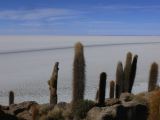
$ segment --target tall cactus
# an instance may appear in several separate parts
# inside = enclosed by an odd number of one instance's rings
[[[48,82],[50,93],[50,104],[53,105],[57,104],[57,98],[58,100],[57,95],[57,85],[58,73],[59,67],[58,69],[59,63],[60,62],[56,62],[53,69],[52,75],[49,81]]]
[[[83,45],[79,42],[75,44],[75,53],[73,67],[73,91],[72,102],[75,103],[80,100],[83,100],[84,99],[85,85],[85,60],[84,56]]]
[[[110,92],[109,96],[110,98],[114,98],[114,95],[115,91],[114,93],[115,89],[115,83],[112,79],[112,81],[110,81]]]
[[[124,83],[124,74],[122,62],[118,62],[117,66],[116,75],[116,98],[119,98],[121,93],[123,92],[124,85],[123,87]]]
[[[149,80],[148,88],[148,92],[152,91],[156,88],[158,77],[158,65],[155,61],[154,63],[152,63],[150,71]]]
[[[133,59],[132,65],[131,66],[130,77],[129,81],[130,80],[129,84],[129,88],[128,92],[131,93],[132,91],[133,86],[135,79],[137,66],[138,55],[135,55]]]
[[[14,93],[15,92],[11,91],[9,93],[9,105],[14,104]]]
[[[106,84],[106,80],[107,76],[105,72],[102,72],[100,75],[99,88],[98,92],[99,90],[98,94],[99,92],[98,97],[98,105],[100,106],[104,106],[105,104],[105,96]]]
[[[132,54],[133,53],[129,52],[127,54],[125,67],[124,70],[124,92],[128,92],[129,88],[130,74],[131,67],[132,61]]]

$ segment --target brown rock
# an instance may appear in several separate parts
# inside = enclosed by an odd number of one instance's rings
[[[90,110],[87,115],[87,120],[147,120],[148,113],[148,109],[147,106],[136,101],[132,101],[128,102],[123,102],[123,104],[118,104],[106,107],[95,107]]]
[[[18,118],[16,116],[8,114],[1,110],[0,111],[0,120],[18,120]]]
[[[0,105],[0,110],[9,110],[9,106],[4,106]]]
[[[23,102],[19,104],[13,104],[9,106],[9,110],[10,114],[15,115],[16,115],[26,110],[29,110],[31,106],[37,104],[36,102],[32,101],[26,101],[28,102]]]
[[[115,120],[116,114],[116,107],[118,106],[114,105],[116,106],[104,107],[95,107],[90,110],[87,115],[87,118],[85,119],[90,120]]]
[[[134,96],[133,94],[129,93],[123,93],[121,94],[119,100],[120,98],[120,101],[124,102],[128,102],[133,100]]]
[[[111,106],[117,104],[121,104],[121,101],[119,99],[115,98],[111,99],[106,99],[105,102],[106,107],[107,106]]]
[[[28,111],[24,111],[18,114],[17,115],[18,119],[23,120],[32,120],[32,116],[31,113],[28,112]]]

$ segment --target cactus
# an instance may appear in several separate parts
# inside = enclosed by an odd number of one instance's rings
[[[158,76],[158,64],[154,62],[155,63],[152,63],[150,71],[149,81],[148,88],[148,92],[152,91],[156,88],[157,84]]]
[[[129,84],[129,88],[128,92],[131,93],[132,91],[133,86],[135,79],[137,66],[138,55],[135,55],[133,59],[132,65],[131,66],[130,77],[129,81],[130,80]]]
[[[100,75],[99,88],[98,101],[98,105],[100,106],[104,106],[105,104],[105,94],[106,84],[106,80],[107,76],[105,72],[102,72]]]
[[[96,92],[95,101],[98,101],[99,91],[98,89]]]
[[[73,67],[73,90],[72,103],[75,103],[79,101],[79,100],[83,100],[84,99],[85,83],[85,60],[83,50],[83,46],[79,41],[77,44],[76,42],[75,49],[75,53]]]
[[[116,75],[116,98],[119,98],[121,93],[123,92],[123,90],[124,86],[123,88],[124,82],[123,84],[124,80],[124,75],[122,62],[118,62],[117,66]]]
[[[50,93],[50,104],[53,105],[57,104],[57,98],[58,100],[57,95],[57,85],[58,73],[59,67],[58,69],[59,63],[60,62],[56,62],[54,67],[53,70],[52,75],[49,81],[48,82]]]
[[[110,98],[114,98],[115,85],[115,83],[112,79],[112,81],[110,81],[110,92],[109,96]]]
[[[125,67],[124,70],[124,92],[128,92],[129,88],[129,83],[130,79],[129,81],[130,77],[130,73],[132,61],[132,54],[133,53],[129,52],[127,54]]]
[[[14,93],[15,92],[11,91],[9,93],[9,105],[14,104]]]

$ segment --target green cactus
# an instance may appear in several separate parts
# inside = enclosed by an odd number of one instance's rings
[[[11,91],[9,93],[9,105],[14,104],[14,93],[15,92]]]
[[[117,66],[116,75],[116,98],[119,98],[121,93],[123,92],[124,85],[123,87],[124,83],[124,74],[122,62],[118,62]]]
[[[156,88],[157,84],[158,76],[158,65],[155,61],[154,63],[152,63],[150,71],[149,80],[148,88],[148,92],[152,91]]]
[[[132,54],[133,53],[129,52],[127,54],[125,67],[124,70],[124,92],[128,92],[129,88],[130,74],[131,67],[132,61]]]
[[[138,55],[135,55],[133,59],[132,65],[131,66],[130,77],[129,81],[130,80],[129,84],[129,88],[128,92],[131,93],[132,91],[133,86],[135,79],[137,66]]]
[[[73,91],[72,102],[75,103],[79,101],[79,100],[83,100],[84,99],[85,85],[85,60],[84,56],[83,45],[79,42],[75,44],[75,53],[73,67]]]
[[[99,90],[98,94],[99,92],[98,97],[98,105],[101,106],[105,106],[105,96],[106,84],[106,80],[107,76],[105,72],[102,72],[100,75],[99,88],[98,92]]]
[[[56,62],[54,67],[53,70],[52,75],[49,81],[48,82],[50,93],[50,104],[53,105],[57,104],[57,98],[58,100],[57,95],[57,87],[58,73],[59,68],[58,65],[59,67],[59,62]]]
[[[114,95],[115,91],[114,93],[115,89],[115,83],[112,79],[112,81],[110,81],[110,92],[109,96],[110,98],[114,98]]]

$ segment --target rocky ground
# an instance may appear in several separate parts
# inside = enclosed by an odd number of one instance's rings
[[[98,105],[94,105],[89,111],[87,111],[85,118],[82,119],[89,120],[147,120],[148,112],[147,103],[143,100],[133,95],[128,93],[125,93],[120,96],[120,99],[106,99],[105,106],[103,107],[99,107]],[[13,104],[9,106],[0,106],[0,119],[3,120],[33,120],[32,115],[32,107],[36,105],[41,106],[36,103],[37,102],[31,101],[28,101],[17,104]],[[60,112],[65,112],[67,105],[67,103],[62,103],[63,102],[59,103],[54,107],[51,108],[54,109],[55,109],[55,107],[59,109],[64,109]],[[68,118],[60,117],[67,120],[70,118]],[[55,119],[51,119],[49,120],[53,120]]]
[[[18,104],[13,104],[9,106],[2,106],[1,104],[0,109],[0,119],[3,120],[32,120],[32,116],[31,109],[32,106],[37,104],[36,102],[32,101],[25,101],[27,102],[23,102]]]

